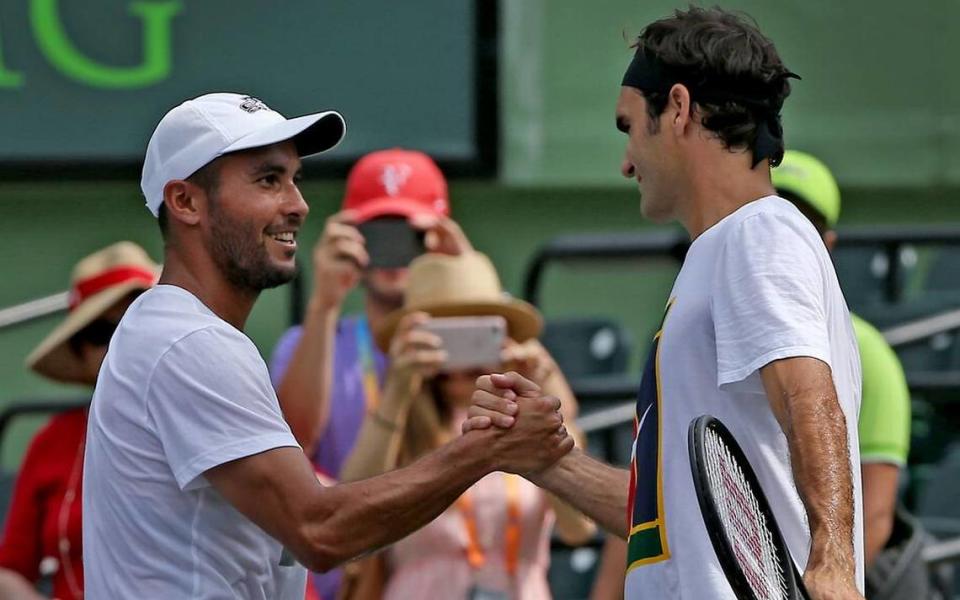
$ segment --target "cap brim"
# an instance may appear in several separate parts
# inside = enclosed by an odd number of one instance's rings
[[[91,297],[79,305],[74,311],[70,312],[64,321],[52,331],[46,337],[30,354],[26,360],[26,366],[39,374],[61,382],[83,383],[85,373],[78,358],[70,348],[67,343],[70,338],[86,326],[95,320],[128,294],[138,290],[142,291],[152,287],[142,281],[131,281],[113,286]]]
[[[438,213],[423,205],[423,203],[416,200],[399,197],[384,197],[365,202],[361,207],[350,210],[355,214],[356,223],[362,223],[382,216],[401,216],[409,219],[420,214],[437,215]]]
[[[375,342],[382,351],[387,352],[392,338],[401,319],[412,312],[425,312],[434,317],[477,316],[503,316],[507,322],[507,335],[516,342],[522,343],[539,336],[543,327],[543,320],[536,308],[524,301],[517,299],[511,299],[503,303],[485,302],[429,305],[399,309],[387,315],[382,326],[374,332]]]
[[[343,117],[334,110],[321,113],[307,115],[279,122],[242,137],[223,150],[221,154],[261,147],[293,139],[301,158],[327,151],[335,147],[345,135],[346,127]]]

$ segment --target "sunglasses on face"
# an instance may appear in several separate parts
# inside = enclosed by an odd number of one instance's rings
[[[119,324],[106,319],[101,318],[93,321],[74,335],[75,343],[86,343],[98,347],[104,347],[108,345],[115,331]]]

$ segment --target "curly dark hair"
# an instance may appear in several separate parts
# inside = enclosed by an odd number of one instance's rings
[[[730,82],[731,87],[762,88],[767,95],[763,100],[763,106],[734,99],[716,101],[692,99],[702,114],[701,125],[718,136],[725,148],[733,150],[755,150],[758,126],[772,112],[779,123],[778,113],[791,89],[787,77],[792,75],[783,64],[772,41],[761,33],[752,18],[716,7],[702,8],[692,6],[685,10],[676,10],[674,15],[652,23],[645,28],[634,45],[638,52],[646,52],[676,71],[684,73],[692,80]],[[658,119],[665,109],[668,99],[668,92],[642,90],[652,122],[650,132],[655,133],[659,127]],[[780,137],[778,152],[772,163],[778,163],[783,151],[783,141]]]

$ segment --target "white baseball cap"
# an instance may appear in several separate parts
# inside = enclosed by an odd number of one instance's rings
[[[210,93],[185,102],[172,109],[161,119],[149,141],[144,162],[141,185],[148,209],[156,217],[163,202],[163,190],[168,181],[185,179],[218,157],[232,152],[265,146],[292,139],[300,156],[304,157],[323,152],[336,146],[345,134],[346,126],[342,116],[334,110],[287,119],[255,97],[232,93]]]

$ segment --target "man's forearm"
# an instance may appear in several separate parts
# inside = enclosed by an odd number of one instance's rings
[[[314,546],[323,548],[319,562],[313,561],[314,568],[328,569],[362,554],[397,541],[436,518],[474,483],[492,470],[491,459],[488,452],[490,432],[476,431],[456,439],[405,468],[369,479],[340,485],[323,490],[324,500],[318,504],[324,512],[308,519],[315,531],[307,535],[321,541]]]
[[[531,482],[553,493],[562,500],[589,517],[606,530],[622,538],[628,536],[626,519],[629,488],[629,471],[610,466],[590,457],[580,450],[574,450],[559,461],[552,467],[542,472],[528,476]]]
[[[825,394],[816,398],[794,398],[789,401],[789,426],[786,430],[795,481],[806,510],[811,532],[812,543],[807,568],[819,568],[825,565],[845,571],[851,576],[855,574],[853,525],[854,517],[854,501],[848,437],[846,423],[835,394]]]
[[[330,390],[332,379],[333,347],[339,310],[320,307],[311,303],[306,315],[301,336],[287,369],[278,386],[277,393],[279,402],[285,418],[298,442],[310,453],[329,417],[330,405]]]

